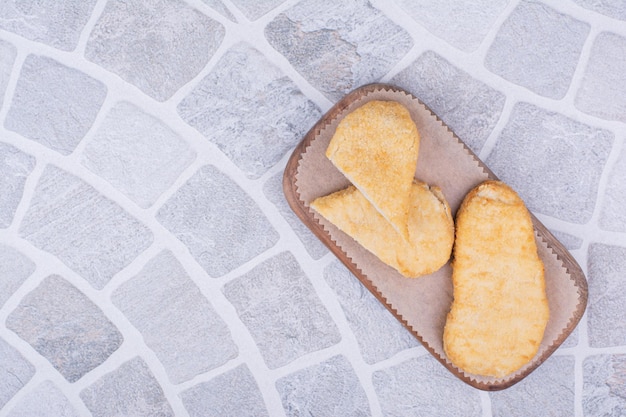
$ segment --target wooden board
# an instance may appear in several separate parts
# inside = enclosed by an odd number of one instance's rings
[[[443,350],[442,334],[446,316],[452,300],[451,268],[449,263],[435,273],[416,279],[405,278],[364,249],[348,236],[309,209],[309,203],[315,198],[344,188],[350,183],[323,154],[337,125],[346,114],[371,100],[393,100],[401,102],[408,108],[421,136],[420,149],[415,178],[440,187],[449,203],[454,215],[466,193],[484,180],[497,178],[485,165],[431,110],[409,93],[394,86],[383,84],[370,84],[354,90],[330,109],[306,135],[294,151],[284,171],[283,188],[287,201],[295,213],[311,230],[425,347],[438,361],[457,377],[474,387],[484,390],[499,390],[509,387],[523,379],[548,358],[573,330],[581,318],[586,307],[588,292],[585,276],[575,259],[536,217],[532,216],[539,255],[544,263],[546,274],[546,291],[550,308],[550,317],[542,343],[535,358],[520,370],[503,378],[494,378],[464,373],[448,361]]]

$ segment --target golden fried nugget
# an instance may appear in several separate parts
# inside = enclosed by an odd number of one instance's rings
[[[416,168],[420,138],[417,128],[408,111],[402,104],[392,101],[370,101],[347,115],[339,124],[327,148],[326,155],[332,162],[368,200],[392,225],[403,237],[408,238],[407,222],[409,217],[410,191]]]
[[[469,192],[458,211],[456,219],[456,237],[452,264],[453,302],[445,325],[443,339],[445,353],[453,364],[468,373],[486,376],[502,377],[516,371],[531,360],[537,352],[549,317],[549,310],[546,296],[543,264],[538,255],[531,218],[522,200],[511,188],[499,181],[486,181]]]
[[[311,204],[312,208],[325,218],[354,239],[366,249],[407,277],[416,277],[434,272],[449,260],[454,240],[454,225],[449,206],[440,190],[436,187],[430,187],[424,183],[415,181],[409,191],[409,211],[408,226],[409,240],[404,239],[364,196],[354,185],[326,196],[315,199]]]

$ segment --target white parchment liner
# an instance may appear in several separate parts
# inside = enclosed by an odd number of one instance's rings
[[[299,156],[296,151],[292,157],[298,160],[296,172],[291,184],[300,203],[311,219],[308,225],[313,229],[322,227],[328,239],[321,239],[425,346],[449,370],[467,383],[481,389],[496,390],[508,387],[522,379],[548,357],[573,329],[582,315],[586,304],[587,288],[582,271],[560,243],[534,218],[538,251],[545,265],[546,287],[550,310],[550,318],[539,351],[533,360],[519,371],[500,379],[465,374],[448,362],[443,351],[442,340],[444,324],[452,299],[451,267],[449,263],[433,274],[416,279],[405,278],[363,248],[351,238],[307,207],[311,200],[347,187],[350,183],[325,156],[325,150],[338,124],[346,114],[371,100],[395,100],[407,107],[420,133],[421,140],[415,177],[431,185],[439,186],[449,203],[454,215],[468,191],[486,179],[497,179],[472,152],[427,108],[413,96],[394,87],[378,84],[359,88],[333,108],[311,132]],[[575,270],[578,275],[574,280],[569,272]],[[291,186],[286,174],[284,186]]]

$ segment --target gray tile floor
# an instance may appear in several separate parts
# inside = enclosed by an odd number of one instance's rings
[[[234,416],[246,415],[541,416],[625,416],[626,412],[626,4],[615,0],[532,1],[334,0],[76,0],[37,2],[5,0],[0,5],[0,417],[57,415]],[[457,380],[425,351],[291,213],[281,191],[281,177],[288,155],[315,121],[341,97],[358,86],[375,81],[394,83],[422,99],[503,179],[516,188],[532,210],[571,251],[586,272],[590,288],[588,310],[574,333],[549,360],[518,385],[494,394],[478,391]]]

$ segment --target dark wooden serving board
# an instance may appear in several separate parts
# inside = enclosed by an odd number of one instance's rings
[[[517,372],[502,378],[492,378],[464,373],[448,361],[443,350],[442,335],[446,317],[452,298],[451,268],[449,263],[433,274],[415,279],[405,278],[364,249],[348,236],[309,209],[309,203],[315,198],[344,188],[350,183],[323,154],[338,123],[346,114],[370,100],[397,100],[407,107],[420,133],[421,139],[416,175],[417,179],[440,187],[454,214],[468,191],[483,181],[497,178],[485,165],[430,109],[409,93],[394,86],[383,84],[372,84],[358,88],[336,103],[313,127],[295,149],[284,171],[283,186],[286,199],[295,213],[311,230],[426,348],[438,361],[460,379],[474,387],[484,390],[499,390],[509,387],[523,379],[546,360],[561,344],[576,326],[585,311],[588,293],[587,284],[584,274],[574,258],[537,218],[532,215],[539,254],[545,265],[546,291],[550,308],[550,317],[542,343],[534,359]]]

